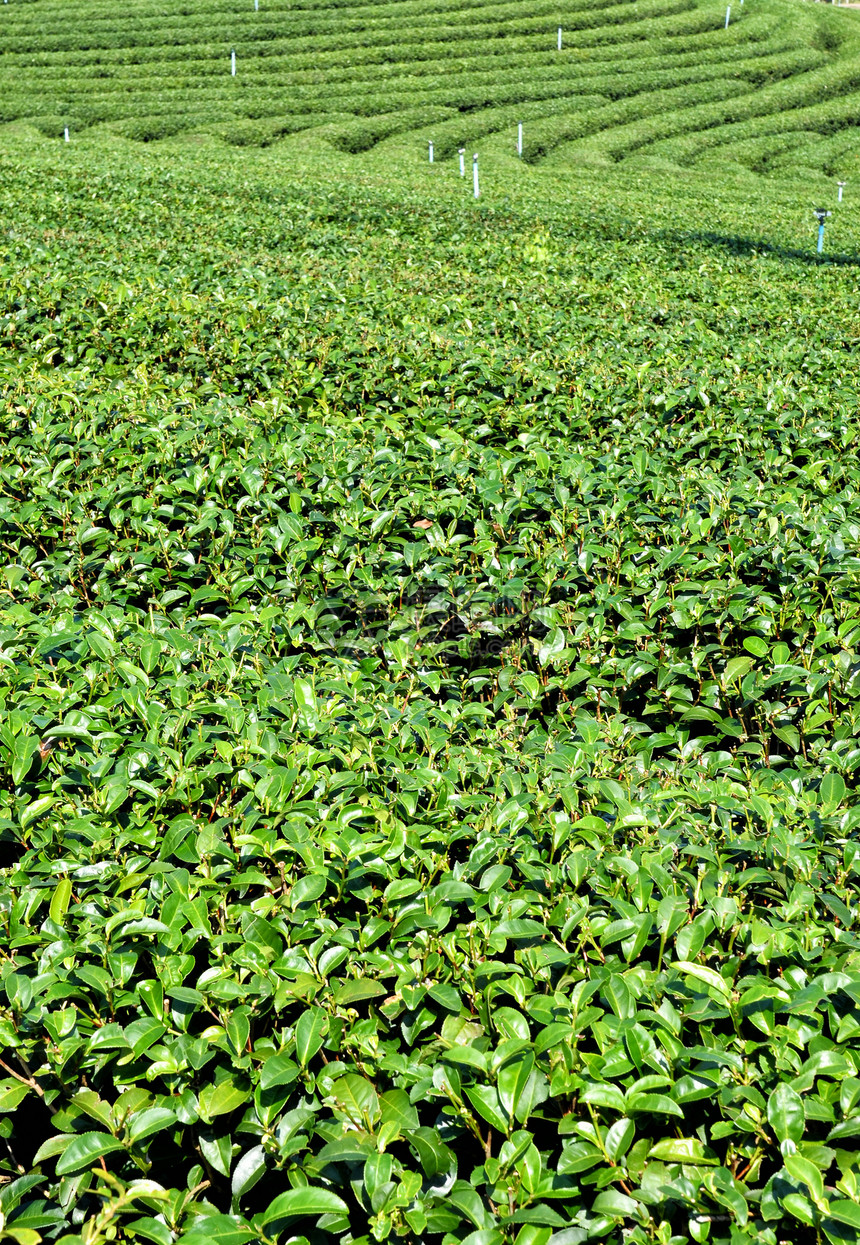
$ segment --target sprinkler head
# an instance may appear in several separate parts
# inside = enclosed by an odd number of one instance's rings
[[[832,215],[831,211],[820,208],[814,209],[814,213],[820,223],[823,223],[826,218]]]

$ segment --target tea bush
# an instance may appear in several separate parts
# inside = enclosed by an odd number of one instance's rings
[[[491,165],[488,207],[470,202],[454,170],[395,167],[392,189],[355,185],[353,158],[287,179],[281,148],[235,154],[123,143],[121,149],[7,138],[3,153],[0,345],[6,421],[0,434],[0,921],[0,1233],[12,1242],[438,1242],[442,1245],[569,1245],[578,1241],[854,1241],[860,1232],[860,974],[857,762],[860,585],[856,386],[858,236],[849,210],[828,224],[828,259],[814,258],[814,222],[788,192],[714,192],[714,183],[604,174],[600,184]]]

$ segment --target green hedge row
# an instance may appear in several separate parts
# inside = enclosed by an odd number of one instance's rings
[[[730,125],[715,127],[690,134],[679,135],[654,145],[653,152],[680,164],[691,163],[724,144],[752,140],[767,142],[791,132],[815,134],[822,136],[839,136],[856,129],[860,99],[860,93],[854,93],[843,98],[827,100],[819,104],[778,113],[754,116]]]
[[[477,49],[459,48],[457,57],[452,59],[450,43],[434,39],[418,42],[410,37],[385,47],[338,43],[337,48],[317,45],[297,50],[296,41],[291,40],[284,50],[261,57],[252,54],[244,65],[245,54],[250,46],[237,39],[231,44],[243,58],[243,77],[261,67],[268,76],[276,71],[300,82],[302,73],[316,75],[324,71],[336,71],[341,82],[360,77],[364,65],[374,66],[374,74],[398,74],[407,66],[412,74],[493,72],[502,56],[508,66],[526,63],[539,54],[547,73],[588,74],[601,64],[623,74],[629,63],[655,62],[655,67],[668,67],[680,57],[695,57],[701,64],[736,55],[736,44],[748,55],[792,49],[804,42],[776,27],[768,13],[757,13],[743,24],[722,32],[718,43],[703,41],[700,33],[636,40],[630,56],[620,61],[617,44],[590,47],[584,62],[569,56],[559,58],[547,55],[547,31],[542,28],[535,34],[482,42]],[[51,82],[64,81],[67,74],[74,77],[81,71],[89,86],[96,67],[108,72],[111,78],[135,77],[138,64],[147,64],[155,73],[162,64],[164,76],[175,77],[177,60],[189,65],[189,50],[199,47],[198,61],[206,61],[219,52],[209,39],[200,45],[189,43],[182,47],[158,45],[143,53],[122,48],[77,54],[71,61],[66,53],[32,52],[21,57],[9,56],[8,65],[20,70],[49,69]],[[344,51],[350,52],[348,62],[344,60]],[[811,28],[807,42],[815,35]]]
[[[654,145],[653,154],[666,157],[671,149],[662,145],[661,140],[689,133],[694,151],[708,142],[708,131],[720,131],[724,126],[754,118],[771,117],[775,130],[784,129],[787,115],[797,108],[817,108],[823,124],[842,128],[845,105],[857,107],[856,93],[860,88],[860,59],[836,64],[753,91],[738,94],[730,98],[704,100],[704,85],[698,101],[695,97],[672,112],[658,116],[636,119],[603,133],[572,142],[558,155],[567,160],[598,155],[616,161],[641,148]],[[838,91],[841,95],[831,113],[827,101],[822,105],[816,103],[824,92],[835,96]],[[720,141],[717,133],[713,141]]]
[[[569,115],[571,110],[589,112],[607,105],[606,97],[596,94],[584,95],[559,96],[553,100],[530,101],[498,108],[491,108],[464,115],[410,136],[415,143],[432,139],[436,158],[443,159],[453,156],[461,145],[475,143],[488,136],[511,128],[521,121],[527,124],[538,123],[549,115]]]
[[[860,80],[847,70],[842,76],[844,94],[837,95],[834,86],[831,98],[816,102],[820,92],[811,89],[803,93],[809,102],[792,107],[789,102],[797,83],[785,82],[724,106],[705,105],[689,117],[675,116],[666,120],[666,128],[671,127],[674,133],[664,132],[650,141],[653,153],[680,163],[686,163],[729,139],[754,137],[764,133],[778,134],[797,129],[815,131],[824,135],[855,126],[860,102]],[[609,142],[615,154],[643,146],[642,135],[632,128],[628,133],[611,136]],[[768,93],[769,100],[761,99]]]
[[[340,103],[366,115],[394,113],[406,102],[417,108],[454,106],[470,112],[504,105],[556,100],[566,95],[595,94],[617,99],[657,91],[674,81],[680,85],[704,81],[731,56],[725,49],[717,49],[718,58],[701,66],[694,63],[641,73],[634,63],[625,73],[609,74],[578,70],[566,82],[558,66],[549,66],[500,88],[491,74],[457,76],[453,84],[427,89],[425,78],[418,79],[418,89],[407,90],[408,79],[385,79],[385,93],[356,88],[364,84],[344,84]],[[65,110],[77,126],[127,119],[133,124],[135,118],[128,115],[133,108],[146,117],[175,111],[179,106],[199,114],[200,106],[259,116],[283,110],[284,90],[267,85],[266,90],[248,91],[244,82],[238,90],[225,71],[220,88],[187,85],[159,93],[154,90],[130,97],[127,89],[88,94],[85,103]],[[821,65],[824,54],[806,49],[767,57],[758,55],[734,63],[736,75],[755,85],[784,73],[807,71]],[[289,101],[302,113],[328,109],[329,89],[290,86]],[[30,92],[5,97],[0,112],[5,120],[34,114]],[[541,139],[541,152],[573,135],[567,130],[551,144]],[[631,115],[628,111],[610,116],[613,126]],[[56,115],[57,110],[47,101],[46,114]],[[590,133],[587,125],[575,131],[580,135]]]
[[[290,21],[302,14],[317,16],[330,13],[344,22],[411,18],[420,16],[437,17],[441,14],[474,16],[489,13],[503,17],[522,15],[522,6],[515,0],[448,0],[443,4],[426,0],[381,0],[377,3],[358,3],[354,0],[326,0],[325,4],[314,3],[294,4],[284,0],[266,0],[259,12],[253,12],[244,0],[185,0],[181,8],[166,12],[150,0],[146,0],[123,16],[123,28],[133,29],[142,24],[159,26],[176,21],[178,17],[209,20],[215,18],[256,25],[263,21]],[[29,0],[16,0],[3,17],[3,30],[13,35],[27,35],[36,26],[47,35],[61,35],[68,25],[68,7],[50,0],[32,0],[33,11],[20,7]],[[545,10],[564,20],[601,9],[623,8],[634,11],[644,0],[564,0],[564,5]],[[75,20],[94,28],[115,29],[116,13],[101,4],[75,3]],[[539,0],[529,10],[537,13]]]
[[[408,92],[404,83],[384,82],[384,90],[343,90],[338,94],[342,109],[370,117],[404,110],[404,104],[414,108],[448,108],[470,113],[495,107],[544,101],[548,106],[560,99],[583,95],[633,98],[650,93],[680,78],[682,83],[702,82],[704,88],[711,79],[711,69],[689,66],[671,71],[653,71],[647,74],[599,75],[578,76],[563,84],[553,77],[544,83],[538,73],[511,80],[503,85],[491,77],[483,76],[479,85],[470,86],[468,80],[428,88],[422,78],[418,88]],[[322,88],[267,89],[251,93],[236,89],[228,77],[216,90],[189,89],[132,94],[115,91],[102,95],[92,94],[67,110],[80,125],[128,118],[135,109],[145,115],[175,112],[179,106],[196,113],[202,107],[223,108],[239,116],[251,109],[259,115],[264,111],[281,112],[287,99],[300,112],[327,111],[331,92]],[[35,113],[28,95],[4,98],[0,113],[6,120]],[[760,75],[763,71],[756,60],[750,70]],[[48,103],[46,112],[58,111]]]
[[[322,133],[338,150],[355,154],[368,150],[382,140],[396,134],[438,123],[448,122],[456,115],[452,109],[428,108],[400,109],[370,118],[356,118],[343,124],[333,126]]]
[[[790,130],[786,133],[762,135],[752,138],[730,139],[726,141],[724,137],[717,143],[703,148],[700,159],[707,165],[722,165],[730,163],[742,166],[755,173],[766,174],[778,167],[783,156],[790,158],[790,153],[797,149],[808,138],[814,138],[819,145],[823,140],[814,131]],[[660,144],[662,157],[669,159],[664,145]]]
[[[333,15],[328,18],[323,10],[312,13],[285,15],[275,22],[251,13],[238,20],[234,14],[220,18],[201,16],[200,22],[166,22],[154,17],[151,23],[105,27],[103,23],[70,22],[54,35],[38,26],[17,36],[4,36],[4,51],[9,55],[17,53],[27,56],[35,43],[43,51],[68,52],[98,48],[127,48],[146,53],[165,47],[181,48],[221,36],[227,43],[242,47],[249,54],[254,47],[277,40],[336,38],[342,47],[397,44],[403,31],[404,16],[395,14],[388,18],[355,18]],[[437,15],[433,21],[409,23],[409,39],[419,46],[426,41],[461,41],[526,34],[544,29],[551,35],[559,21],[572,32],[616,30],[628,26],[640,29],[648,20],[661,20],[696,9],[696,0],[640,0],[639,5],[623,4],[610,9],[559,17],[557,8],[548,4],[545,12],[497,12],[493,6],[477,12],[466,9],[458,22],[448,10]],[[615,22],[606,19],[615,14]]]
[[[433,136],[441,159],[460,145],[528,120],[526,159],[619,159],[640,151],[674,163],[719,145],[722,140],[696,137],[749,118],[808,106],[826,91],[843,94],[859,82],[844,16],[823,11],[823,6],[760,3],[724,30],[712,3],[701,0],[625,0],[523,13],[518,4],[458,4],[434,13],[425,0],[409,0],[405,8],[389,4],[254,10],[186,4],[182,20],[145,4],[125,23],[89,5],[72,27],[52,4],[10,13],[0,70],[0,121],[33,120],[46,135],[106,125],[116,133],[145,142],[200,129],[241,145],[267,145],[285,134],[315,126],[338,149],[355,154],[413,131],[417,142]],[[117,45],[90,52],[48,51],[52,40],[91,38]],[[555,20],[561,21],[573,41],[560,57],[554,50]],[[670,146],[686,134],[691,138],[688,157]],[[239,76],[228,73],[231,43],[239,57]],[[331,113],[332,82],[337,82],[337,115]],[[336,48],[325,32],[338,31]]]
[[[700,90],[687,91],[685,87],[696,84],[706,87],[712,78],[703,70],[690,65],[682,71],[678,69],[639,76],[636,72],[608,77],[592,78],[591,82],[602,94],[571,97],[562,95],[554,100],[540,100],[505,108],[489,109],[457,119],[419,137],[432,137],[440,159],[453,154],[462,141],[473,142],[486,135],[513,126],[519,121],[529,122],[524,154],[528,160],[535,160],[572,135],[586,133],[589,125],[601,130],[653,106],[657,111],[699,102],[703,96]],[[735,62],[737,77],[753,83],[781,73],[785,74],[817,67],[822,54],[801,50],[790,57],[778,56],[751,62]],[[678,82],[677,94],[668,94],[664,83],[674,80]],[[650,102],[639,97],[644,92],[660,93]],[[610,101],[625,99],[623,109],[612,109]],[[727,88],[722,78],[715,89],[721,93]],[[742,89],[742,83],[731,83],[730,92]]]
[[[742,50],[744,64],[766,57],[783,56],[802,51],[821,65],[829,59],[824,52],[771,42],[758,44],[751,48],[719,45],[671,55],[652,51],[650,44],[619,64],[617,48],[609,49],[607,56],[580,63],[574,58],[548,54],[542,37],[523,46],[494,45],[469,58],[451,55],[450,45],[439,45],[437,57],[416,61],[407,59],[379,62],[362,57],[343,67],[336,52],[300,58],[291,55],[241,61],[241,90],[261,85],[272,86],[275,75],[279,85],[306,89],[320,84],[321,73],[336,72],[341,87],[363,91],[382,81],[403,90],[428,88],[423,79],[442,76],[456,83],[457,88],[483,84],[498,77],[503,59],[505,74],[528,72],[545,82],[590,84],[595,77],[627,83],[633,73],[651,72],[662,85],[671,84],[672,75],[694,70],[707,73],[707,67],[731,61],[735,66]],[[140,65],[95,66],[64,63],[42,73],[27,72],[28,89],[39,92],[60,87],[67,91],[92,90],[93,76],[105,75],[98,88],[99,95],[126,90],[140,79]],[[227,53],[222,50],[219,58],[209,46],[210,56],[185,64],[179,72],[171,59],[150,63],[146,79],[161,88],[193,89],[195,78],[202,86],[207,78],[227,76]],[[615,94],[602,80],[596,89]]]
[[[571,144],[575,139],[594,138],[603,143],[620,128],[630,124],[649,125],[660,125],[659,118],[688,110],[704,96],[714,100],[722,100],[744,94],[748,89],[745,84],[727,79],[716,81],[700,82],[615,102],[595,111],[549,119],[531,126],[524,147],[524,158],[529,161],[539,160],[562,144]]]

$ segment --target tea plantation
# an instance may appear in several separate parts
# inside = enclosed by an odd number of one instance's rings
[[[175,6],[156,0],[133,0],[121,11],[109,0],[5,0],[0,18],[0,123],[25,120],[50,137],[85,133],[150,141],[181,134],[187,142],[211,136],[236,145],[264,145],[293,134],[285,149],[305,150],[311,138],[348,153],[373,153],[375,168],[434,139],[438,156],[452,155],[462,141],[512,153],[521,121],[526,161],[570,165],[628,162],[638,167],[690,166],[716,159],[758,172],[855,169],[860,108],[860,16],[850,10],[796,0],[734,0],[727,29],[724,0],[570,0],[488,3],[478,0],[184,0]]]
[[[711,0],[593,0],[556,9],[535,4],[246,4],[12,0],[0,8],[0,545],[0,1243],[189,1245],[582,1245],[860,1242],[860,466],[858,455],[860,14],[802,0],[748,0],[731,11]],[[459,174],[457,147],[481,153],[481,198]],[[814,207],[831,211],[819,256]]]

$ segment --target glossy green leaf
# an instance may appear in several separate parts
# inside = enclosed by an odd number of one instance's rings
[[[212,1242],[216,1245],[246,1245],[254,1240],[257,1235],[254,1230],[237,1219],[230,1216],[218,1214],[210,1214],[198,1218],[193,1226],[178,1237],[178,1245],[203,1245],[207,1242]]]
[[[227,1114],[235,1110],[245,1102],[248,1097],[248,1090],[240,1083],[232,1079],[227,1079],[216,1085],[209,1086],[202,1090],[199,1096],[199,1100],[201,1115],[206,1119],[211,1119],[217,1116]]]
[[[712,969],[689,961],[680,960],[675,962],[675,967],[687,976],[692,978],[713,990],[727,1000],[731,998],[731,987],[719,973]]]
[[[704,1144],[696,1139],[684,1138],[668,1138],[651,1147],[648,1158],[670,1163],[701,1164],[707,1165],[716,1164],[719,1160]]]
[[[85,1132],[76,1136],[64,1149],[57,1162],[56,1170],[60,1176],[80,1171],[91,1166],[104,1156],[122,1149],[121,1142],[107,1134],[95,1132]]]
[[[52,897],[49,909],[51,920],[61,924],[68,908],[72,893],[72,883],[68,877],[63,877],[57,884]]]
[[[317,1052],[322,1048],[328,1028],[328,1018],[323,1010],[317,1007],[312,1007],[305,1011],[299,1018],[296,1025],[295,1037],[296,1047],[296,1056],[301,1066],[305,1068]]]
[[[769,1097],[767,1105],[767,1118],[780,1142],[788,1140],[797,1144],[803,1136],[805,1125],[805,1113],[802,1097],[787,1084],[782,1083],[775,1088]]]
[[[860,1204],[846,1199],[837,1198],[829,1200],[827,1211],[829,1217],[839,1223],[860,1230]]]
[[[264,1226],[271,1224],[281,1219],[309,1216],[316,1216],[347,1211],[347,1206],[343,1199],[329,1189],[309,1186],[293,1188],[277,1196],[269,1205],[260,1219]]]

